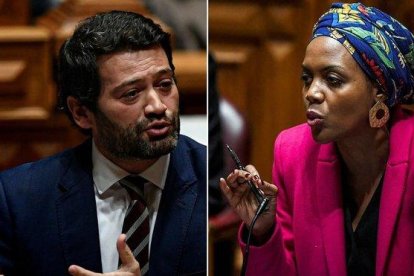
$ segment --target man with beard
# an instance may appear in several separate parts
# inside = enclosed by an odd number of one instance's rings
[[[59,60],[59,97],[62,107],[74,124],[91,137],[84,144],[49,158],[9,170],[0,174],[0,271],[8,275],[93,275],[97,272],[119,271],[119,275],[206,275],[206,148],[185,136],[179,134],[178,90],[176,86],[169,35],[151,20],[136,13],[113,11],[94,16],[83,21],[61,48]],[[139,201],[145,210],[136,221],[131,220],[132,228],[122,228]],[[133,237],[146,219],[148,235],[133,246],[129,245]],[[141,255],[147,256],[141,261]]]

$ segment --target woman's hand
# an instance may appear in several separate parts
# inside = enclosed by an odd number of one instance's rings
[[[257,220],[254,226],[253,233],[254,237],[259,240],[268,235],[274,224],[275,217],[276,195],[278,190],[276,186],[267,182],[261,180],[259,175],[254,166],[250,165],[246,166],[247,171],[239,170],[235,170],[228,175],[226,179],[220,178],[220,188],[227,199],[230,205],[245,223],[250,226],[258,206],[258,202],[255,196],[250,190],[246,181],[251,180],[253,184],[263,191],[266,197],[270,199],[268,206],[268,210],[264,211],[260,217]]]

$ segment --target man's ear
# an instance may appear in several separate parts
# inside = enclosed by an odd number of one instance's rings
[[[87,108],[79,102],[80,101],[72,96],[68,96],[67,101],[67,105],[69,109],[76,124],[83,129],[91,129],[94,121],[94,116],[92,112]]]

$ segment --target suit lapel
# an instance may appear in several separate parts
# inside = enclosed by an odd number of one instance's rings
[[[197,197],[197,191],[195,183],[197,179],[188,156],[187,150],[179,145],[172,153],[165,187],[163,191],[152,240],[150,262],[150,274],[155,275],[168,274],[175,275],[179,274],[179,265],[183,250],[184,243]]]
[[[376,274],[381,275],[385,274],[385,266],[391,249],[392,239],[397,223],[398,215],[402,204],[408,173],[408,165],[411,142],[407,137],[412,137],[413,131],[412,121],[404,120],[404,115],[402,110],[398,109],[395,113],[395,121],[391,130],[390,137],[390,155],[387,163],[381,197],[378,227],[376,266]]]
[[[340,164],[337,158],[334,145],[332,144],[321,145],[316,170],[316,197],[322,229],[322,235],[324,243],[325,253],[329,275],[346,275],[346,271],[345,254],[346,250],[345,245],[345,231],[342,198],[342,194],[340,174]]]
[[[387,164],[382,191],[381,197],[378,228],[377,249],[376,264],[376,275],[385,275],[386,261],[390,253],[394,231],[397,226],[398,215],[400,211],[403,199],[408,173],[408,165],[411,142],[407,137],[412,137],[414,134],[412,122],[404,119],[403,111],[397,109],[394,115],[394,120],[390,135],[390,155]],[[322,227],[328,269],[330,275],[345,275],[346,268],[345,257],[345,241],[343,209],[340,173],[340,165],[337,159],[336,152],[333,144],[321,145],[318,159],[316,177],[316,191],[318,208]]]
[[[102,270],[99,240],[99,233],[97,220],[96,205],[94,197],[94,190],[93,179],[91,173],[91,145],[90,140],[74,150],[73,155],[66,160],[67,164],[62,164],[67,170],[60,183],[61,196],[56,200],[56,205],[58,224],[62,247],[64,252],[67,265],[75,264],[100,273]]]

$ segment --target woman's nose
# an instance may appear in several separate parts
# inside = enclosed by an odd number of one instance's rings
[[[309,102],[310,104],[315,103],[320,103],[324,101],[324,93],[323,93],[321,88],[317,83],[313,82],[307,90],[305,94],[305,100]]]

